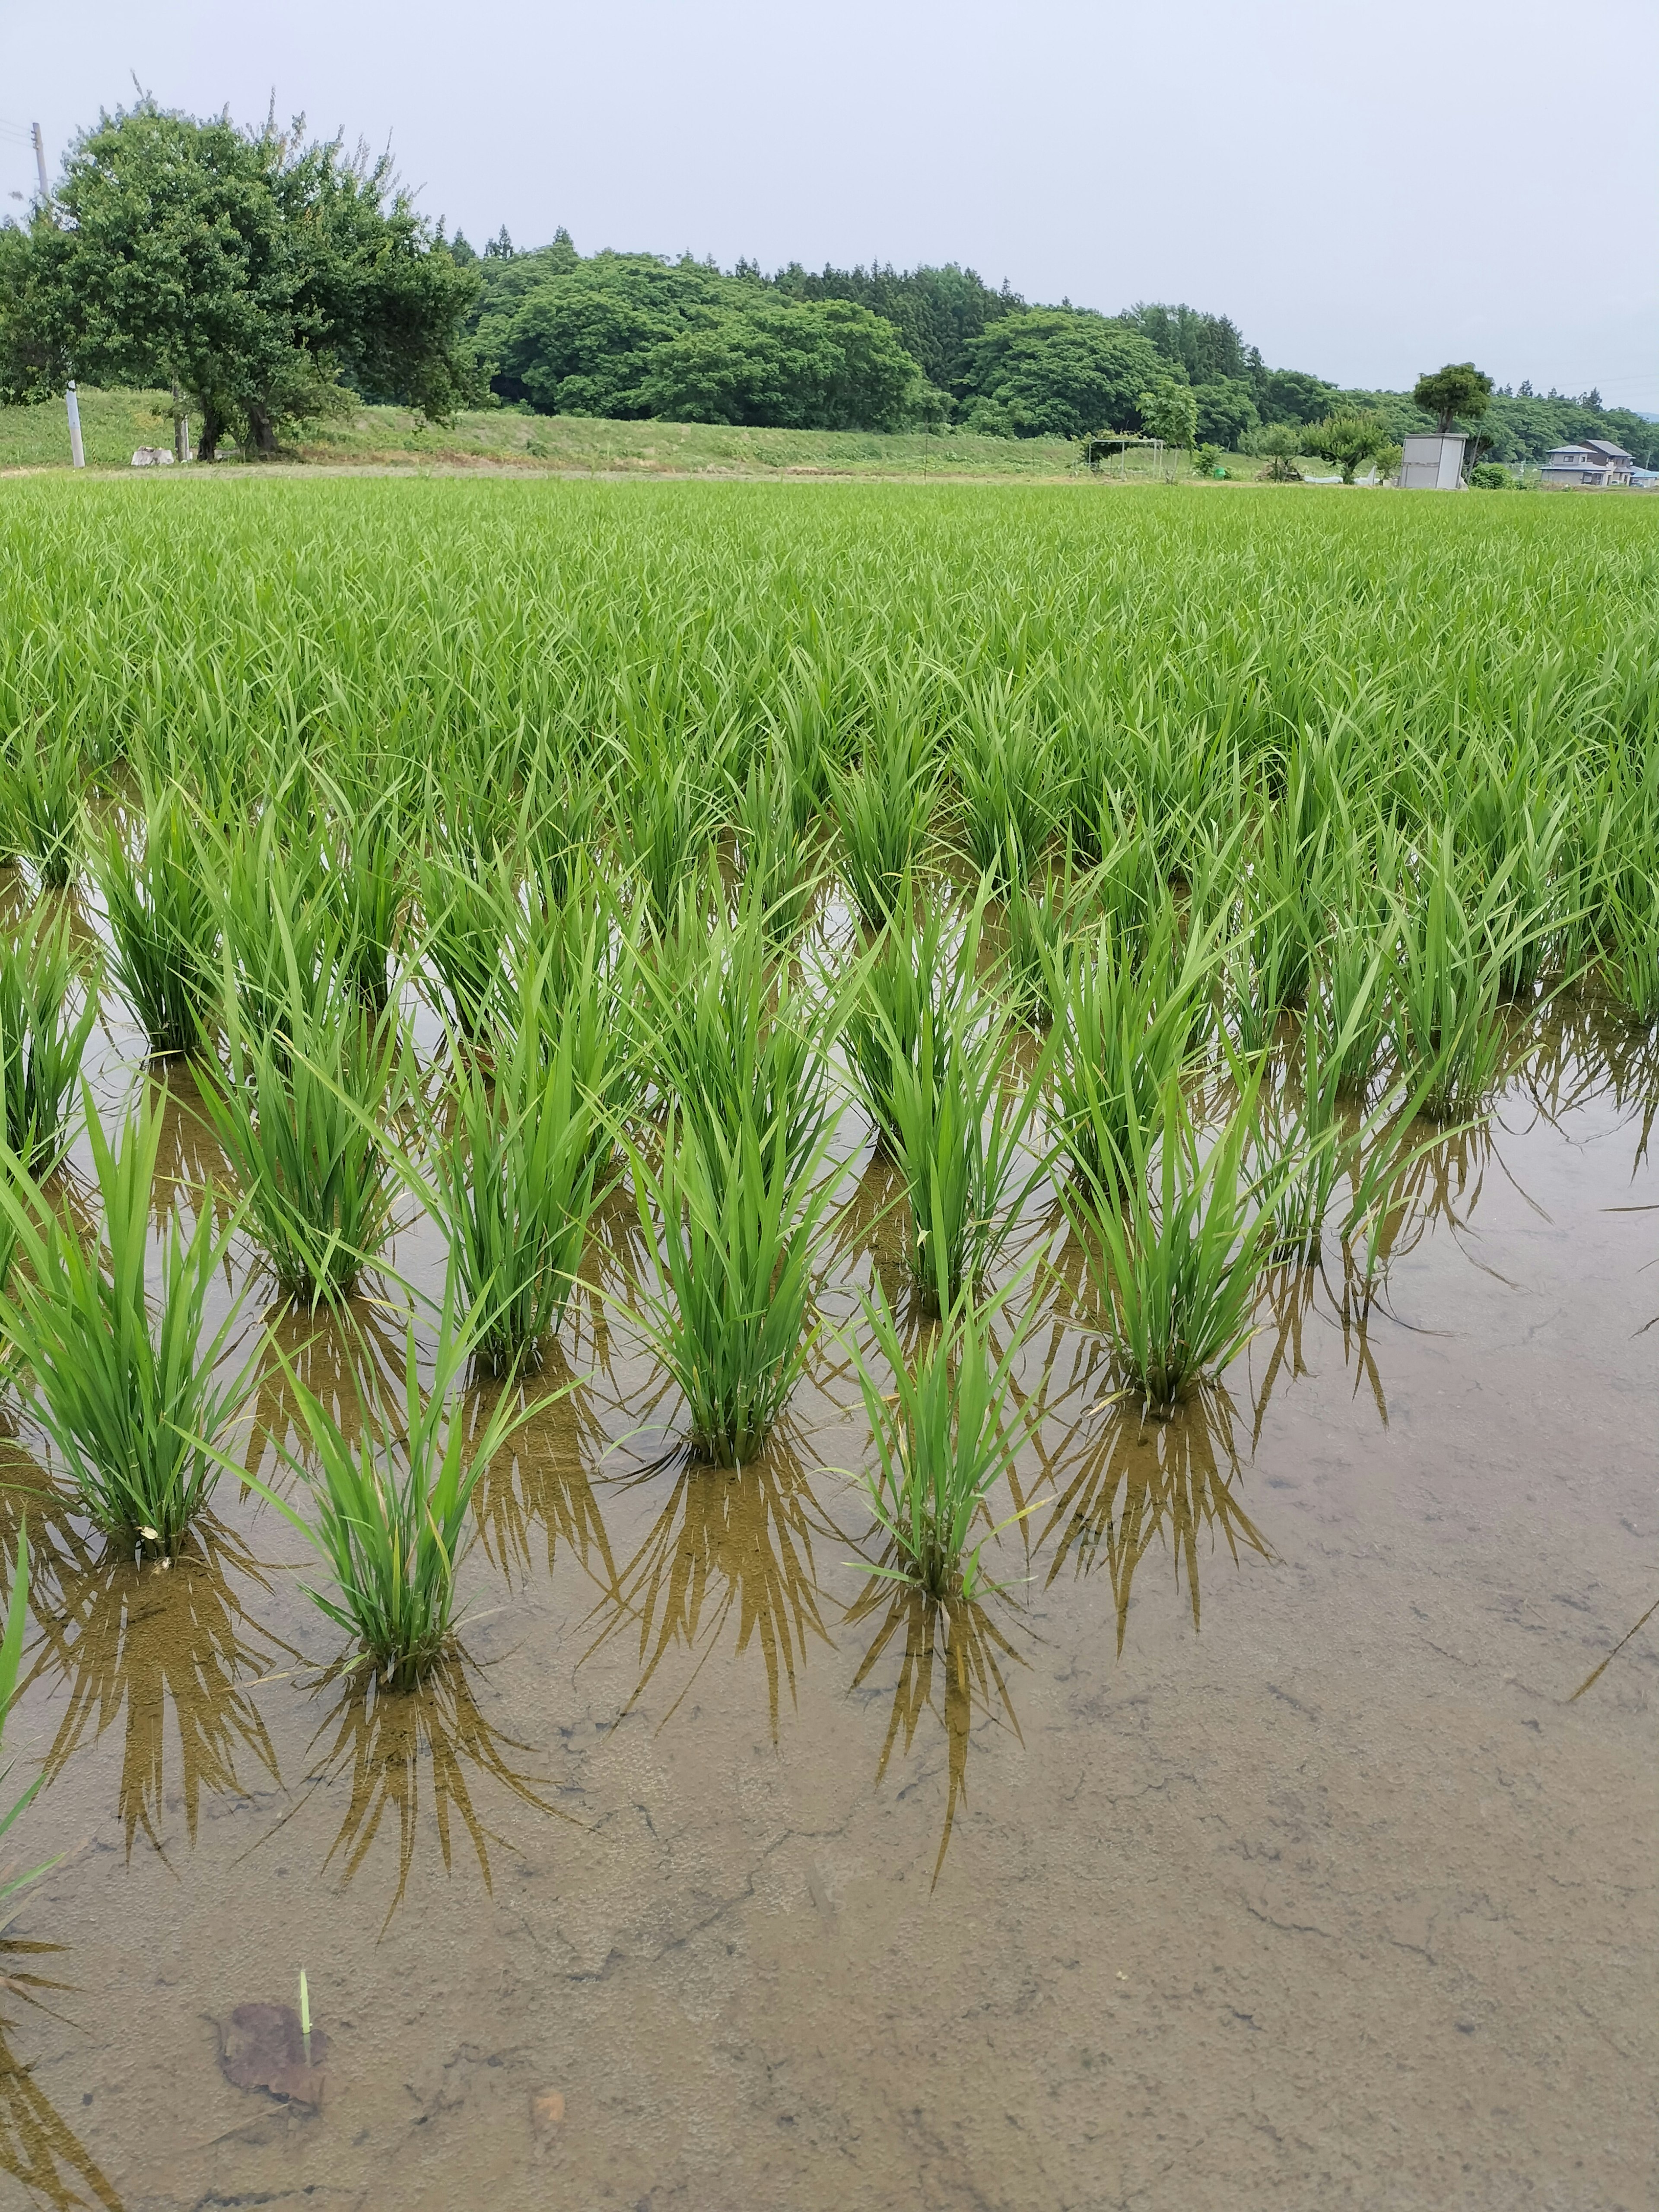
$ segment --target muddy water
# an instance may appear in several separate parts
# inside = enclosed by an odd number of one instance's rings
[[[1659,1614],[1571,1698],[1659,1595],[1656,1446],[1659,1188],[1643,1153],[1644,1070],[1610,1066],[1570,1022],[1492,1126],[1429,1163],[1379,1310],[1344,1316],[1340,1281],[1291,1277],[1221,1392],[1166,1425],[1103,1404],[1100,1347],[1064,1287],[1046,1290],[1023,1376],[1046,1411],[1018,1478],[1030,1515],[996,1547],[1003,1598],[932,1618],[858,1566],[876,1556],[852,1480],[865,1434],[844,1360],[827,1348],[775,1448],[738,1475],[688,1468],[673,1445],[674,1407],[621,1312],[586,1300],[562,1351],[574,1387],[488,1476],[465,1581],[464,1651],[419,1698],[379,1698],[326,1671],[340,1644],[302,1593],[302,1550],[277,1514],[225,1483],[202,1546],[168,1570],[111,1560],[82,1522],[39,1490],[40,1441],[15,1420],[4,1517],[27,1509],[34,1566],[27,1690],[6,1747],[46,1783],[13,1836],[25,1865],[61,1852],[10,1923],[0,2003],[0,2203],[161,2208],[296,2200],[323,2206],[933,2207],[1644,2207],[1659,2190],[1654,1734]],[[883,1169],[863,1159],[830,1316],[894,1253]],[[198,1186],[211,1149],[175,1097],[168,1171]],[[341,1381],[338,1339],[285,1325],[313,1384]],[[304,1967],[318,2048],[307,2070],[281,2037]],[[629,1264],[626,1216],[611,1213],[592,1267],[614,1289]],[[437,1255],[412,1230],[397,1259],[429,1284]],[[358,1321],[397,1359],[395,1322],[366,1302]],[[247,1451],[287,1419],[270,1389]]]

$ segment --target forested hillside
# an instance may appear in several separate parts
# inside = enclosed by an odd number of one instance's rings
[[[1191,390],[1198,440],[1231,451],[1265,425],[1312,423],[1342,410],[1380,416],[1394,439],[1433,425],[1404,392],[1344,388],[1309,370],[1270,367],[1230,317],[1174,304],[1139,302],[1114,316],[1073,305],[1039,306],[960,265],[808,270],[795,262],[769,275],[750,261],[726,273],[710,263],[607,251],[584,257],[562,229],[548,246],[517,252],[504,231],[479,256],[459,236],[450,249],[480,280],[472,326],[497,395],[544,412],[809,428],[926,428],[953,424],[990,434],[1078,438],[1097,430],[1143,428],[1142,396],[1172,382]],[[1610,436],[1649,465],[1659,453],[1659,427],[1629,411],[1602,408],[1598,395],[1535,394],[1528,385],[1496,393],[1480,425],[1484,450],[1499,461],[1534,461],[1567,437]]]

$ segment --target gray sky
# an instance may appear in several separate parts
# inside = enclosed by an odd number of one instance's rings
[[[278,9],[227,9],[217,0],[88,0],[26,9],[12,0],[0,110],[8,124],[41,120],[53,167],[74,130],[131,97],[134,75],[166,105],[262,119],[274,86],[280,117],[303,109],[313,130],[387,141],[423,210],[481,242],[504,222],[519,246],[543,243],[562,222],[584,252],[603,246],[779,261],[960,260],[1034,298],[1115,309],[1144,296],[1229,313],[1273,365],[1312,368],[1341,383],[1400,386],[1445,360],[1472,357],[1499,381],[1601,390],[1607,401],[1659,411],[1659,201],[1653,101],[1659,80],[1659,7],[1651,0],[1586,0],[1567,11],[1530,0],[1176,0],[1133,9],[1039,0],[1012,9],[974,0],[856,0],[808,11],[734,0],[589,6],[291,0]],[[28,146],[0,130],[0,191],[33,188]]]

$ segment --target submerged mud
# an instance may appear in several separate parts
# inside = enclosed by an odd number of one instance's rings
[[[767,1453],[735,1472],[688,1464],[671,1394],[627,1319],[628,1212],[607,1212],[568,1332],[534,1388],[569,1387],[517,1435],[479,1488],[459,1648],[418,1695],[383,1694],[304,1595],[317,1565],[258,1492],[222,1481],[211,1519],[175,1562],[115,1558],[66,1503],[14,1397],[0,1504],[8,1559],[27,1513],[33,1570],[26,1690],[6,1747],[43,1790],[9,1838],[17,1869],[58,1861],[19,1900],[0,1969],[0,2203],[163,2208],[298,2198],[324,2205],[930,2206],[1635,2207],[1650,2202],[1658,2161],[1654,1717],[1659,1614],[1618,1648],[1659,1595],[1656,1444],[1659,1194],[1646,1158],[1651,1073],[1571,1006],[1490,1124],[1425,1156],[1376,1301],[1367,1309],[1336,1260],[1273,1279],[1256,1338],[1215,1389],[1161,1423],[1115,1397],[1079,1268],[1045,1279],[1019,1381],[1042,1410],[979,1602],[933,1610],[889,1580],[854,1480],[866,1436],[855,1382],[833,1333]],[[285,1317],[280,1340],[307,1386],[343,1407],[365,1358],[400,1371],[403,1328],[392,1289],[338,1323]],[[859,1284],[895,1263],[890,1170],[858,1153],[825,1316],[854,1326]],[[163,1177],[187,1205],[222,1172],[182,1084],[170,1096]],[[273,1482],[289,1386],[274,1369],[237,1448]],[[411,1227],[393,1258],[429,1287],[441,1259]],[[316,2045],[294,2051],[302,1967]]]

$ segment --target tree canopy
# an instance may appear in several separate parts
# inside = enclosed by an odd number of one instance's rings
[[[1003,317],[969,343],[966,385],[969,399],[966,417],[969,426],[1009,435],[1079,438],[1098,430],[1140,428],[1139,396],[1165,381],[1164,363],[1142,335],[1104,317],[1068,309],[1038,309]]]
[[[1412,393],[1413,403],[1422,411],[1435,417],[1438,430],[1449,433],[1458,417],[1473,423],[1486,412],[1493,390],[1492,379],[1469,362],[1445,364],[1440,370],[1420,376]]]
[[[302,118],[286,134],[191,118],[144,100],[105,117],[71,147],[51,205],[37,205],[28,223],[0,229],[0,384],[10,399],[41,395],[74,374],[94,381],[176,384],[198,411],[207,453],[226,428],[268,453],[283,422],[328,411],[349,387],[369,399],[396,399],[440,418],[478,393],[480,379],[465,325],[477,283],[398,190],[388,159],[347,158],[338,143],[304,143]]]
[[[485,279],[485,306],[478,325],[480,343],[496,363],[495,390],[543,411],[816,428],[895,428],[926,410],[927,382],[891,323],[853,301],[790,299],[748,274],[730,276],[688,258],[672,264],[651,256],[601,253],[582,260],[566,240],[543,253],[518,257]]]

